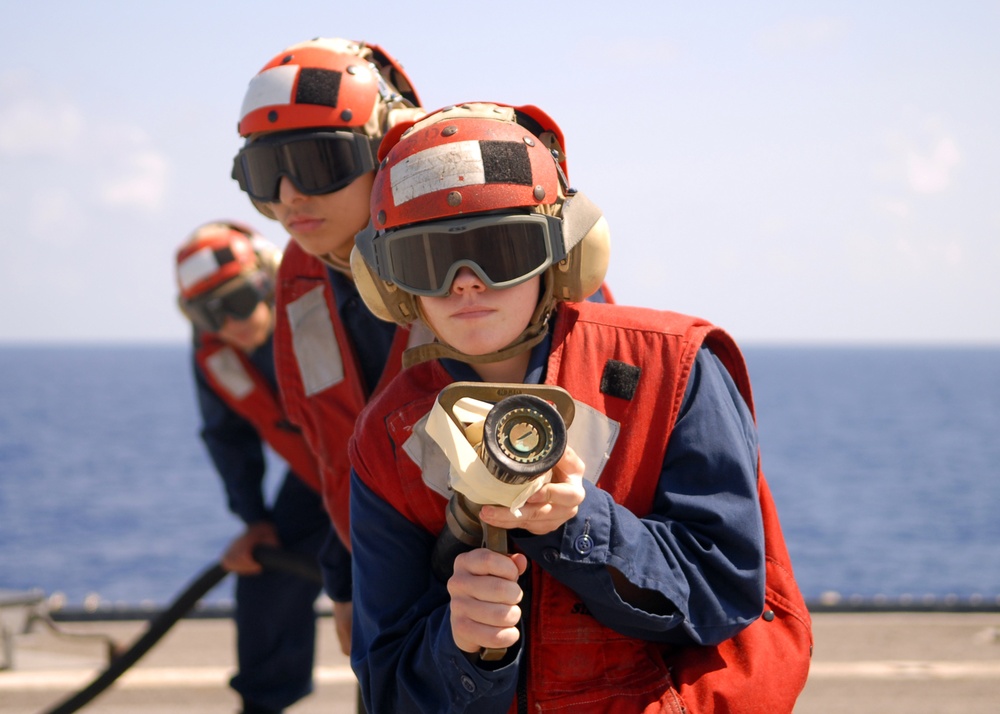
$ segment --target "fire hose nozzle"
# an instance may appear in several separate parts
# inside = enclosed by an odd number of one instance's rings
[[[503,482],[513,484],[522,484],[531,481],[550,470],[561,459],[567,444],[567,428],[559,412],[548,402],[537,396],[529,394],[518,394],[502,399],[488,412],[484,425],[483,438],[478,450],[480,457],[494,477]]]

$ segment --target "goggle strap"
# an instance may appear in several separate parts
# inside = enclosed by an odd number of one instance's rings
[[[370,156],[372,163],[372,170],[376,169],[379,165],[378,151],[383,137],[369,137]]]
[[[355,244],[365,261],[377,275],[382,276],[383,272],[379,265],[377,254],[375,247],[375,241],[377,237],[377,232],[371,219],[365,227],[355,235]]]
[[[603,215],[602,211],[586,196],[579,191],[566,197],[561,209],[561,215],[565,248],[567,255],[590,231]]]

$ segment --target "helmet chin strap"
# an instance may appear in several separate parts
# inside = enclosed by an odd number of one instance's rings
[[[353,276],[350,265],[350,261],[342,259],[332,253],[326,253],[316,257],[332,269],[345,275],[353,281]]]
[[[435,333],[437,341],[409,348],[403,353],[403,367],[409,367],[432,359],[447,358],[470,364],[483,364],[503,361],[530,349],[542,341],[548,331],[549,319],[556,303],[553,293],[551,269],[545,272],[543,292],[533,313],[531,320],[522,333],[506,346],[497,351],[481,355],[468,355],[447,344]],[[418,299],[413,301],[418,317],[433,332],[426,320],[423,320]]]

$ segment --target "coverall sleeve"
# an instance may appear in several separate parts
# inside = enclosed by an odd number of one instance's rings
[[[331,528],[327,537],[320,550],[318,560],[320,567],[325,592],[334,602],[350,602],[352,598],[352,576],[351,553],[344,545],[338,535],[336,529]]]
[[[406,519],[364,484],[352,471],[351,493],[351,527],[355,594],[351,664],[358,677],[367,712],[396,712],[502,714],[507,711],[515,693],[520,646],[515,644],[507,655],[515,659],[492,671],[475,666],[455,644],[451,633],[449,597],[445,584],[433,578],[430,560],[436,537]]]
[[[511,531],[515,544],[550,574],[576,592],[599,621],[625,635],[648,640],[682,644],[716,644],[732,636],[755,620],[763,611],[765,570],[762,520],[757,493],[757,435],[753,418],[726,369],[708,347],[701,347],[688,383],[684,403],[669,441],[652,513],[637,515],[614,502],[604,490],[585,482],[586,497],[576,516],[555,532],[537,537],[521,530]],[[612,569],[624,577],[616,583],[612,578]]]
[[[263,482],[266,469],[263,442],[253,425],[234,412],[215,392],[207,381],[199,366],[195,360],[194,371],[198,404],[202,420],[201,437],[212,461],[224,484],[229,509],[245,523],[249,524],[267,519],[269,515],[264,501]]]

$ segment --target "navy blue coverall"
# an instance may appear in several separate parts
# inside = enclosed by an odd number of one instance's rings
[[[266,570],[260,575],[238,576],[235,589],[238,671],[229,684],[243,697],[245,711],[278,712],[312,692],[316,631],[314,604],[322,586],[295,575]],[[203,422],[201,437],[224,484],[230,510],[247,525],[266,520],[274,524],[283,550],[317,557],[332,528],[320,496],[287,468],[272,504],[267,506],[264,491],[266,467],[264,443],[253,425],[237,414],[216,394],[194,360],[197,399]],[[270,339],[248,356],[250,361],[272,386],[276,386],[272,343]]]

